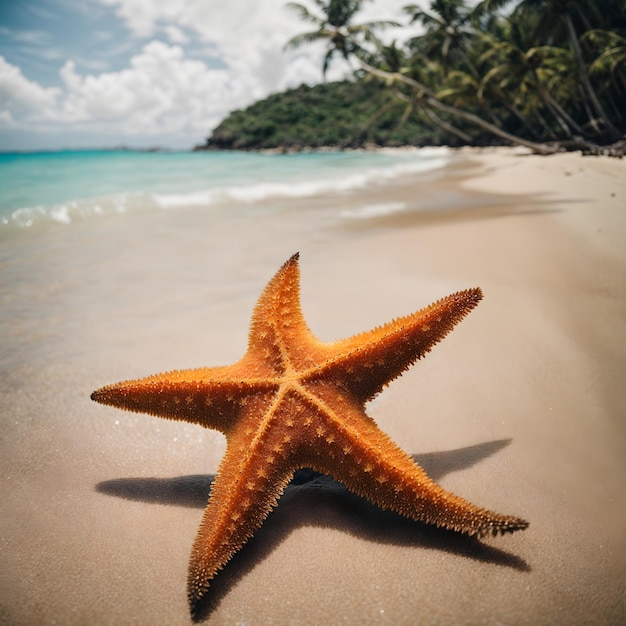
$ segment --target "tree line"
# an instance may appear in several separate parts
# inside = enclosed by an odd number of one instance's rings
[[[406,24],[420,23],[423,34],[383,45],[379,32],[393,26],[401,34],[401,24],[394,21],[359,22],[358,14],[367,0],[311,0],[310,4],[291,2],[286,6],[314,28],[292,38],[286,45],[295,48],[321,40],[326,46],[323,68],[324,75],[337,54],[353,64],[352,99],[344,87],[344,99],[357,106],[369,88],[370,109],[345,136],[353,142],[394,143],[418,144],[433,143],[453,145],[507,143],[523,145],[538,153],[550,153],[573,148],[589,153],[623,155],[626,145],[626,0],[483,0],[471,8],[464,0],[433,0],[426,11],[417,5],[405,6]],[[341,135],[326,144],[341,144]],[[271,124],[280,129],[280,115]],[[333,126],[333,113],[325,120]],[[212,135],[220,139],[220,127]]]

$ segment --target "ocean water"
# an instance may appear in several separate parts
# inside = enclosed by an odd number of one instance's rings
[[[313,197],[318,194],[346,193],[391,180],[395,177],[438,169],[446,165],[450,157],[446,149],[391,151],[364,151],[281,154],[222,152],[197,152],[71,151],[32,153],[0,153],[0,234],[54,223],[66,225],[111,214],[144,211],[174,210],[181,207],[202,206],[208,211],[228,210],[235,207],[253,210],[256,203],[276,199]],[[369,217],[402,210],[398,203],[379,204],[351,212],[347,217]]]

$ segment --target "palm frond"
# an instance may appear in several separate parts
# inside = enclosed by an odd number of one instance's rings
[[[325,77],[327,72],[330,61],[333,55],[336,51],[336,48],[330,48],[327,52],[324,58],[322,72],[323,76]]]
[[[379,20],[355,25],[351,25],[346,29],[350,32],[363,32],[369,30],[382,29],[396,27],[401,27],[402,25],[398,22],[391,20]]]
[[[429,26],[433,27],[438,26],[442,26],[443,24],[442,20],[436,17],[425,11],[419,10],[412,14],[411,18],[410,23],[419,22],[424,26],[428,28]]]
[[[323,26],[324,21],[310,12],[307,7],[299,3],[295,2],[288,2],[285,6],[289,9],[296,12],[302,21],[314,24],[318,26]]]
[[[498,11],[506,6],[512,2],[512,0],[483,0],[476,5],[471,13],[472,17],[479,18],[491,13]]]
[[[285,45],[285,49],[290,48],[298,49],[302,44],[307,44],[311,43],[328,38],[328,33],[322,30],[318,30],[320,31],[315,31],[306,33],[302,33],[291,38]]]

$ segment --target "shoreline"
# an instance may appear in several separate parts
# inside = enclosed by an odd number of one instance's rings
[[[529,148],[522,146],[501,144],[485,145],[469,145],[453,146],[445,144],[435,145],[390,145],[364,144],[356,147],[335,145],[294,147],[286,146],[271,148],[245,149],[228,149],[198,145],[187,148],[178,148],[163,146],[139,147],[130,146],[70,147],[55,149],[10,150],[0,150],[0,156],[19,155],[92,152],[105,152],[169,153],[190,153],[201,152],[224,153],[280,154],[364,152],[400,152],[430,150],[468,151],[488,151],[492,150],[515,151],[522,151],[530,155],[547,157],[568,154],[579,154],[583,156],[621,159],[625,154],[600,154],[584,153],[583,148],[565,149],[559,152],[541,154],[532,152]],[[614,144],[601,144],[598,148],[611,148]],[[616,145],[623,143],[618,141]]]
[[[264,201],[280,202],[285,198],[297,202],[302,198],[345,193],[357,193],[360,189],[411,173],[440,168],[446,163],[448,151],[353,152],[353,156],[339,152],[315,155],[299,154],[286,157],[234,152],[195,157],[190,153],[162,155],[101,152],[97,153],[88,152],[84,158],[74,153],[37,155],[32,159],[22,159],[0,171],[5,177],[14,170],[15,185],[7,187],[4,202],[0,202],[0,235],[50,222],[68,225],[74,222],[109,215],[155,210],[185,209],[194,206],[212,210],[242,210]],[[38,168],[48,168],[48,174],[28,192],[24,187],[24,179],[37,176]],[[133,181],[124,175],[124,171],[138,171]],[[70,165],[75,174],[65,180]],[[100,178],[94,178],[100,169]]]
[[[5,479],[0,514],[6,548],[0,557],[0,617],[11,623],[118,623],[189,624],[184,586],[189,552],[202,515],[202,492],[223,456],[225,439],[210,430],[95,405],[88,395],[103,384],[172,369],[227,364],[244,354],[250,315],[261,289],[286,258],[300,250],[303,313],[313,332],[326,342],[352,335],[418,309],[451,292],[478,285],[486,299],[448,337],[367,405],[368,414],[407,452],[416,456],[441,485],[478,505],[528,518],[531,528],[514,536],[473,542],[392,516],[333,489],[299,487],[283,497],[256,537],[215,579],[216,603],[208,623],[336,623],[344,619],[366,623],[621,623],[626,617],[622,586],[626,577],[626,426],[622,420],[626,359],[618,338],[626,336],[626,221],[626,163],[604,157],[589,159],[570,153],[548,157],[528,156],[507,149],[461,150],[446,168],[347,196],[329,194],[280,201],[269,211],[214,216],[200,207],[131,215],[11,240],[3,251],[0,332],[6,352],[0,363],[0,405],[3,410],[0,468]],[[384,203],[404,207],[384,215],[368,215],[362,208]],[[116,495],[97,486],[112,483],[128,487]],[[362,211],[359,219],[338,215],[346,210]],[[148,478],[153,491],[139,493]]]

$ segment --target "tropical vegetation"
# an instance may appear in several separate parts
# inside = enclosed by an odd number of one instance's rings
[[[579,149],[589,153],[623,155],[626,144],[626,0],[483,0],[470,6],[466,0],[431,0],[428,10],[414,4],[405,7],[407,23],[420,23],[423,34],[384,45],[379,37],[383,29],[399,24],[390,21],[358,22],[358,12],[368,0],[311,0],[310,6],[292,1],[286,6],[314,28],[291,39],[286,45],[295,48],[317,41],[325,42],[324,73],[336,54],[353,62],[354,80],[333,86],[305,87],[269,99],[271,108],[261,103],[230,116],[210,137],[208,146],[229,147],[223,138],[230,135],[230,147],[288,147],[329,145],[350,146],[366,143],[451,144],[511,143],[524,145],[541,154],[567,149]]]
[[[363,147],[368,145],[379,146],[430,145],[446,142],[444,134],[427,128],[416,116],[404,120],[405,104],[400,101],[379,81],[358,80],[325,83],[310,87],[305,85],[269,97],[252,105],[246,109],[232,112],[213,132],[206,147],[213,149],[248,150],[280,149],[285,150],[319,149],[328,146],[342,149]]]

